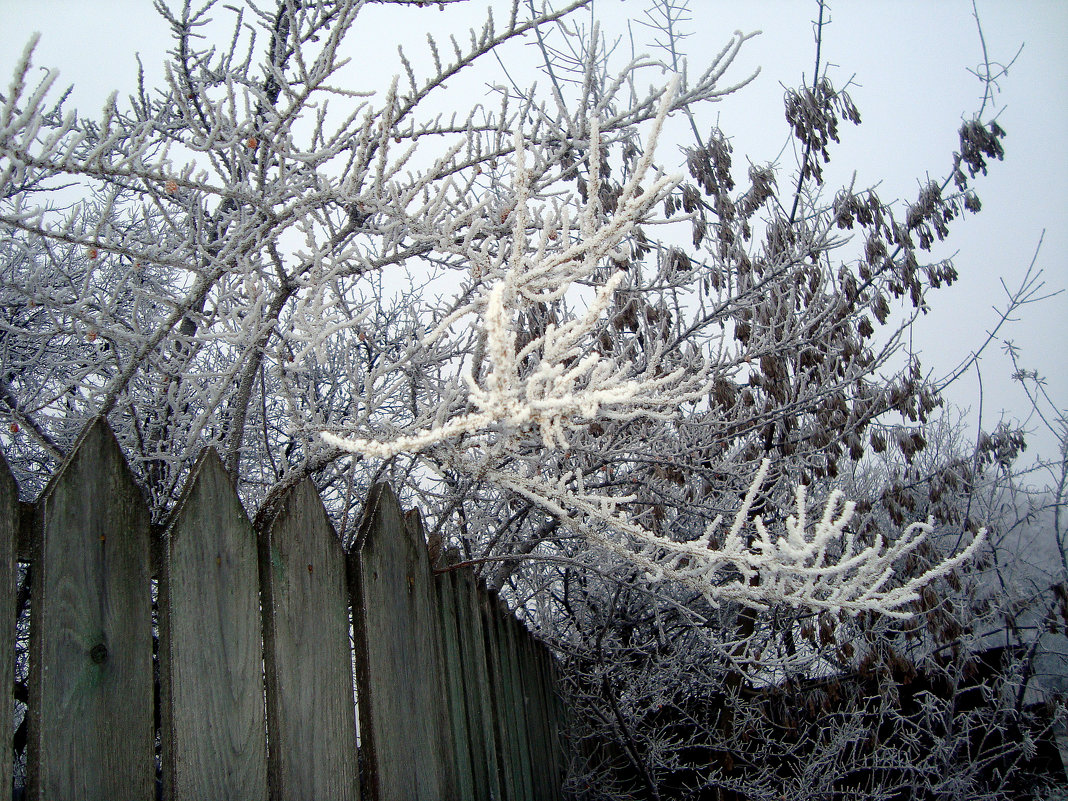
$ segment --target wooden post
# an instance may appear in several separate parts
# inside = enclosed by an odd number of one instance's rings
[[[371,801],[416,801],[451,798],[446,761],[450,754],[444,722],[447,718],[438,653],[438,614],[433,605],[433,594],[426,545],[405,522],[397,500],[390,489],[380,483],[370,492],[361,523],[351,566],[361,745]]]
[[[260,612],[256,542],[251,526],[217,453],[211,448],[200,455],[187,484],[163,544],[160,581],[160,646],[162,739],[165,797],[169,799],[232,798],[266,801],[267,789]]]
[[[453,749],[450,758],[454,767],[455,787],[458,798],[476,800],[471,747],[471,736],[467,714],[467,696],[478,692],[478,687],[469,686],[470,679],[465,673],[461,650],[456,590],[451,573],[434,576],[436,603],[440,613],[441,633],[441,662],[446,685],[449,719]]]
[[[29,775],[31,798],[97,801],[148,799],[154,798],[154,757],[149,514],[143,498],[130,473],[114,435],[103,418],[99,418],[89,425],[45,490],[37,507],[39,539],[35,549],[31,626]]]
[[[276,517],[260,540],[260,568],[263,602],[268,723],[270,792],[274,801],[318,800],[353,801],[359,798],[356,731],[345,555],[312,482],[306,478],[287,495]]]
[[[11,799],[13,758],[12,742],[13,738],[13,706],[12,701],[14,666],[14,647],[16,620],[15,597],[17,530],[19,518],[18,487],[5,460],[0,455],[0,666],[4,666],[0,673],[0,727],[0,801]]]
[[[494,724],[494,705],[480,600],[481,593],[472,572],[466,569],[451,573],[456,589],[462,664],[466,686],[465,699],[471,744],[474,785],[474,798],[478,801],[489,801],[503,798],[498,751],[499,745]]]

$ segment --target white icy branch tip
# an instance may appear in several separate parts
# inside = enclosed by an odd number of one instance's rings
[[[561,298],[578,282],[591,283],[647,213],[678,181],[677,177],[650,176],[652,147],[627,179],[615,209],[600,208],[597,170],[591,170],[589,198],[579,218],[581,229],[577,242],[568,236],[569,222],[564,211],[553,217],[541,209],[541,242],[533,244],[528,229],[533,213],[528,207],[532,180],[527,164],[522,133],[516,135],[516,162],[514,179],[511,244],[500,251],[509,254],[506,264],[487,290],[444,320],[425,340],[432,344],[451,324],[470,313],[478,316],[477,328],[485,337],[490,370],[480,382],[469,372],[464,375],[470,403],[476,410],[425,429],[406,432],[387,442],[322,434],[328,445],[385,459],[402,452],[416,452],[465,434],[512,432],[534,428],[547,448],[566,447],[570,431],[601,415],[616,419],[672,415],[679,405],[702,394],[707,388],[706,368],[702,364],[657,374],[652,363],[637,376],[632,365],[590,348],[596,330],[627,275],[619,270],[598,286],[583,315],[546,325],[544,331],[527,339],[522,345],[519,326],[524,311]],[[673,83],[663,96],[650,141],[655,142],[677,88]],[[595,118],[591,123],[591,163],[599,163],[600,136]]]
[[[606,279],[597,279],[649,210],[678,182],[674,177],[651,176],[652,148],[636,163],[614,209],[601,209],[598,169],[589,170],[587,197],[573,232],[566,212],[530,208],[531,182],[522,136],[517,134],[510,242],[498,242],[499,263],[486,269],[485,252],[469,254],[475,286],[488,273],[488,287],[445,318],[423,341],[430,347],[461,318],[475,314],[490,368],[478,379],[478,364],[464,374],[468,412],[422,428],[414,426],[387,441],[321,434],[328,445],[382,459],[439,446],[469,448],[492,443],[501,455],[508,452],[523,432],[536,431],[546,448],[566,448],[569,435],[595,418],[623,420],[645,417],[672,418],[684,403],[708,395],[708,365],[701,363],[661,370],[655,353],[645,353],[649,363],[643,369],[592,346],[601,323],[628,275],[619,270]],[[643,569],[648,580],[680,582],[704,596],[713,605],[727,600],[758,608],[780,603],[847,613],[872,611],[901,618],[923,586],[969,559],[984,540],[982,531],[965,550],[915,578],[899,580],[896,565],[925,539],[932,525],[915,522],[893,543],[859,544],[850,528],[855,506],[832,492],[820,519],[810,526],[805,487],[796,488],[794,511],[781,534],[770,532],[759,516],[750,520],[750,511],[770,466],[765,460],[721,544],[713,544],[721,521],[717,519],[698,539],[682,543],[655,534],[619,509],[634,498],[586,493],[580,475],[568,473],[550,481],[518,475],[486,462],[479,476],[527,498],[590,539]],[[519,327],[532,310],[561,299],[576,282],[597,286],[584,312],[531,331]],[[665,93],[649,140],[655,141],[677,89],[673,84]],[[600,137],[597,118],[590,119],[590,164],[599,164]],[[530,242],[531,230],[542,232],[538,243]]]
[[[919,598],[921,588],[970,560],[985,540],[984,528],[965,549],[921,574],[890,587],[900,561],[922,543],[934,527],[929,523],[911,523],[897,540],[887,544],[878,536],[871,545],[861,546],[849,526],[855,515],[855,505],[836,490],[827,498],[821,519],[810,527],[805,486],[796,487],[794,513],[785,520],[785,534],[773,535],[759,516],[748,521],[753,500],[765,477],[770,462],[765,460],[721,545],[711,547],[721,521],[717,518],[698,540],[679,542],[645,532],[634,557],[646,566],[651,580],[676,580],[701,592],[712,605],[727,599],[762,608],[776,602],[853,614],[867,610],[895,617],[909,617],[903,608]]]
[[[764,460],[721,543],[716,536],[723,521],[717,517],[696,540],[681,542],[656,535],[619,510],[619,506],[633,501],[634,497],[607,497],[585,492],[580,477],[569,474],[552,483],[529,477],[498,476],[502,485],[540,505],[596,544],[644,570],[644,580],[651,583],[672,582],[686,586],[703,596],[714,607],[726,600],[762,610],[778,603],[849,614],[869,611],[899,618],[912,616],[904,607],[918,599],[924,586],[970,560],[985,541],[985,529],[979,532],[968,547],[916,577],[895,583],[896,568],[904,557],[918,547],[933,528],[929,523],[913,523],[891,544],[878,538],[870,545],[860,546],[849,526],[854,516],[854,505],[835,492],[827,499],[821,519],[810,527],[805,487],[795,489],[795,512],[786,520],[784,534],[774,535],[760,518],[749,515],[769,470],[770,460]]]

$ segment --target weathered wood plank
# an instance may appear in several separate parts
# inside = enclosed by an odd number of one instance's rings
[[[521,678],[524,695],[530,751],[534,797],[540,800],[548,801],[551,796],[551,785],[548,769],[548,751],[546,747],[547,728],[542,701],[542,681],[536,658],[537,644],[525,627],[520,626],[517,642]]]
[[[413,509],[404,514],[407,539],[423,550],[425,558],[425,579],[426,597],[431,613],[426,634],[431,640],[434,651],[434,664],[433,677],[435,681],[436,691],[432,698],[432,706],[426,711],[435,717],[434,724],[441,754],[446,798],[460,798],[457,788],[457,767],[453,758],[455,748],[452,738],[447,688],[447,666],[444,661],[442,628],[426,536],[418,510]]]
[[[515,744],[515,752],[517,756],[517,796],[524,801],[536,801],[532,780],[532,766],[526,703],[526,689],[519,659],[518,649],[519,623],[502,603],[499,619],[501,628],[502,662],[506,668],[507,682],[506,686],[512,710]]]
[[[148,799],[154,797],[153,712],[149,513],[111,430],[102,418],[89,425],[45,490],[37,506],[39,539],[35,552],[31,629],[29,778],[32,798],[81,800]]]
[[[205,450],[198,459],[163,544],[160,581],[160,645],[163,766],[165,795],[171,799],[218,798],[267,799],[267,780],[257,546],[253,530],[215,450]]]
[[[537,642],[533,642],[531,656],[532,667],[536,675],[535,683],[540,722],[539,735],[540,739],[539,748],[543,774],[542,778],[546,785],[546,790],[543,797],[551,801],[560,797],[562,778],[558,773],[559,761],[556,753],[555,730],[557,726],[554,716],[552,693],[554,692],[548,661],[551,657],[545,647]]]
[[[456,590],[451,573],[446,573],[434,577],[437,604],[440,615],[441,647],[441,661],[446,686],[452,749],[450,757],[454,770],[454,787],[458,798],[475,799],[472,758],[470,742],[471,738],[467,717],[466,698],[468,693],[477,693],[477,687],[467,687],[469,679],[465,674],[461,651],[457,605]]]
[[[499,601],[496,596],[488,592],[480,592],[479,597],[488,670],[494,735],[497,746],[497,761],[503,799],[510,801],[520,798],[519,787],[519,763],[516,747],[514,707],[510,696],[507,662],[504,656],[505,648],[500,625]]]
[[[567,727],[567,710],[562,701],[559,690],[559,678],[557,672],[557,661],[546,648],[542,661],[546,678],[545,684],[549,709],[550,729],[550,743],[553,769],[555,778],[554,784],[557,789],[557,796],[562,797],[562,787],[566,776],[567,768],[564,747],[564,738]]]
[[[450,797],[447,770],[447,733],[441,724],[446,718],[437,650],[437,613],[434,609],[426,544],[411,535],[392,490],[379,484],[369,494],[351,561],[356,658],[361,741],[368,788],[372,801],[418,801]]]
[[[547,791],[544,797],[552,801],[561,798],[564,777],[562,768],[561,755],[558,750],[559,744],[560,722],[556,717],[554,701],[556,691],[551,670],[552,656],[548,648],[538,641],[532,641],[533,650],[532,657],[537,676],[536,686],[540,711],[544,778],[547,784]]]
[[[0,454],[0,663],[4,668],[0,673],[0,699],[5,699],[5,703],[0,703],[0,801],[7,801],[12,796],[12,766],[13,710],[11,701],[13,680],[15,625],[16,557],[19,516],[18,487],[5,460]]]
[[[474,798],[478,801],[489,801],[503,798],[498,755],[498,745],[495,729],[492,691],[480,602],[480,593],[474,575],[468,568],[450,574],[455,584],[463,672],[467,689],[465,696],[471,746],[474,784]]]
[[[352,658],[349,635],[349,604],[345,555],[311,480],[305,480],[291,491],[267,532],[260,538],[260,568],[263,602],[269,746],[270,797],[276,801],[325,799],[352,801],[359,798],[355,709],[353,693]]]
[[[545,769],[550,791],[548,797],[552,801],[562,798],[562,786],[564,778],[558,746],[559,722],[555,717],[554,702],[555,689],[550,668],[552,657],[547,647],[537,643],[535,650],[535,657],[538,665],[540,698],[542,709],[544,731]]]

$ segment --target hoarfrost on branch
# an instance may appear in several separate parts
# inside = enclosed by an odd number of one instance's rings
[[[973,557],[986,535],[981,531],[965,549],[923,573],[894,586],[895,564],[917,548],[934,527],[929,523],[911,523],[896,541],[885,543],[880,535],[863,547],[849,528],[856,507],[832,491],[819,522],[809,527],[805,486],[795,488],[795,512],[785,522],[786,535],[775,537],[750,510],[771,465],[765,458],[721,546],[712,544],[723,518],[717,517],[695,541],[680,542],[649,530],[619,508],[636,498],[586,492],[581,473],[568,471],[552,482],[505,468],[511,435],[533,427],[546,449],[568,449],[568,432],[597,419],[674,418],[681,404],[696,401],[709,392],[709,365],[703,361],[663,372],[654,351],[640,376],[629,365],[603,355],[591,346],[596,325],[628,278],[622,268],[601,279],[606,261],[622,260],[618,250],[659,201],[680,183],[681,176],[649,175],[656,143],[677,91],[677,80],[664,91],[644,154],[627,180],[614,209],[605,214],[599,203],[598,170],[593,169],[577,232],[573,230],[566,208],[530,210],[530,181],[522,133],[516,135],[512,245],[499,247],[508,260],[486,271],[484,252],[473,256],[473,279],[488,278],[488,288],[450,314],[422,340],[428,347],[459,319],[475,313],[491,367],[481,383],[469,362],[462,376],[472,410],[427,428],[382,441],[321,432],[325,443],[347,451],[384,459],[437,446],[483,450],[479,477],[527,498],[600,546],[642,568],[646,582],[677,581],[702,595],[713,606],[728,600],[760,609],[780,603],[852,614],[869,610],[895,617],[909,617],[903,608],[918,598],[920,589]],[[544,332],[520,346],[517,322],[526,306],[560,300],[576,283],[596,286],[584,313],[546,326]],[[590,116],[590,164],[598,164],[601,142],[597,116]],[[527,231],[541,230],[534,247]]]

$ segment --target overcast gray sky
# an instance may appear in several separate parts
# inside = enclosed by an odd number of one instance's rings
[[[937,376],[947,374],[981,344],[998,318],[991,307],[1006,299],[1001,284],[1019,285],[1045,229],[1045,238],[1037,263],[1050,291],[1068,287],[1068,51],[1068,2],[1010,0],[977,0],[989,56],[1007,62],[1025,45],[998,94],[1007,156],[975,185],[983,204],[983,213],[954,223],[948,245],[936,257],[955,255],[960,281],[931,295],[931,313],[916,324],[913,343],[927,369]],[[822,51],[836,87],[852,78],[851,96],[863,115],[863,126],[842,129],[842,144],[833,151],[828,185],[847,183],[855,170],[858,188],[878,182],[880,198],[913,198],[921,181],[946,176],[961,119],[977,109],[982,86],[966,69],[977,67],[982,55],[970,0],[834,0]],[[686,42],[692,70],[701,69],[735,30],[764,32],[744,48],[733,74],[739,78],[759,67],[762,72],[750,86],[703,112],[702,124],[716,124],[732,139],[737,163],[780,159],[788,172],[794,161],[782,108],[783,86],[793,86],[813,69],[814,0],[691,0],[693,34]],[[4,34],[0,49],[0,81],[4,84],[32,31],[43,33],[33,63],[60,69],[60,85],[75,84],[74,105],[94,117],[112,90],[124,96],[135,87],[135,52],[140,53],[150,84],[158,77],[171,39],[149,0],[0,0]],[[357,88],[384,89],[397,63],[396,46],[401,39],[420,52],[428,29],[438,34],[480,23],[488,0],[475,0],[462,7],[375,10],[350,38]],[[1046,376],[1050,393],[1062,409],[1068,406],[1068,293],[1025,309],[1023,320],[1003,328],[998,337],[1019,347],[1021,364]],[[992,345],[981,359],[983,428],[990,430],[1000,418],[1025,418],[1030,408],[999,342]],[[625,18],[641,16],[647,0],[594,0],[609,32],[626,34]],[[973,426],[979,416],[979,380],[973,371],[949,388],[948,400],[969,409]],[[501,76],[497,73],[465,76],[474,93]],[[1047,458],[1056,454],[1053,440],[1039,436],[1033,444]],[[634,42],[645,50],[653,35],[635,26]],[[517,51],[513,69],[522,70],[523,56]],[[619,46],[630,52],[629,36]]]

